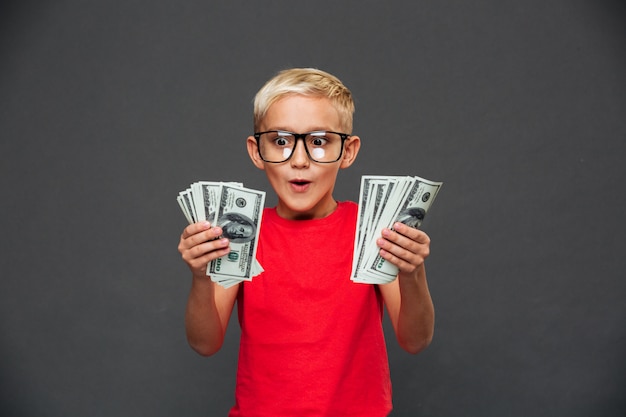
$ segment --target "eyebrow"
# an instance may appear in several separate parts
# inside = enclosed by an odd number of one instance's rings
[[[298,132],[295,130],[287,128],[268,128],[267,131],[283,131],[295,133],[306,133],[320,131],[338,131],[331,128],[320,127],[318,128],[314,128],[302,131],[303,132]]]
[[[318,132],[336,132],[335,130],[331,129],[327,129],[321,128],[323,129],[314,129],[308,130],[301,132],[296,132],[295,130],[287,129],[268,129],[267,132],[276,131],[282,132],[286,132],[300,134]]]

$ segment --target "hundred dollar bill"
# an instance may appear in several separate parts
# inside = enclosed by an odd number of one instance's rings
[[[391,228],[395,222],[399,221],[415,228],[420,227],[425,216],[442,186],[442,182],[434,182],[418,177],[380,177],[366,176],[362,181],[359,205],[359,213],[355,243],[355,255],[353,259],[353,271],[351,279],[356,282],[367,283],[387,283],[392,281],[396,278],[398,271],[397,267],[380,257],[376,240],[380,235],[383,228]],[[380,193],[376,188],[379,182],[387,182],[394,185],[387,195],[381,198]],[[370,222],[365,222],[367,214],[361,216],[361,211],[370,212],[373,217]]]
[[[386,205],[389,198],[393,191],[397,181],[389,177],[377,176],[362,176],[361,183],[357,220],[358,225],[355,236],[353,269],[351,276],[356,279],[355,274],[359,265],[361,265],[366,254],[367,247],[366,242],[370,242],[371,238],[371,230],[382,212],[382,208]]]
[[[373,192],[365,192],[360,200],[359,205],[366,213],[362,223],[357,228],[360,239],[357,246],[360,253],[359,257],[353,261],[353,272],[352,276],[353,280],[360,282],[368,282],[369,278],[363,274],[363,265],[367,264],[369,259],[377,255],[378,251],[376,240],[380,235],[382,224],[386,224],[390,221],[389,217],[393,215],[392,210],[399,205],[402,197],[405,193],[408,185],[406,177],[365,176],[362,184],[365,189],[373,190]],[[371,196],[374,198],[367,198]]]
[[[214,224],[216,220],[217,208],[218,210],[222,186],[226,184],[236,187],[243,187],[243,183],[231,182],[221,182],[199,181],[191,184],[191,189],[192,193],[193,203],[197,221],[208,221],[212,224]]]
[[[191,188],[193,197],[194,208],[197,215],[196,221],[209,221],[212,225],[215,221],[215,218],[219,201],[219,195],[221,187],[221,183],[217,182],[200,181],[191,184]]]
[[[226,255],[211,262],[207,271],[213,281],[230,283],[234,280],[251,280],[257,269],[255,265],[257,245],[265,199],[265,192],[223,184],[221,190],[220,201],[216,216],[216,225],[222,228],[224,237],[229,238],[231,251]]]
[[[177,198],[177,200],[185,216],[190,224],[196,222],[197,218],[195,212],[192,194],[191,188],[189,188],[180,192]]]
[[[211,279],[224,287],[228,287],[239,283],[243,280],[248,280],[264,271],[256,259],[256,249],[260,224],[265,198],[264,192],[244,188],[242,183],[236,182],[221,182],[199,181],[191,184],[189,188],[179,193],[177,201],[185,217],[190,224],[200,221],[208,221],[213,225],[221,226],[225,231],[224,235],[231,240],[231,252],[226,256],[210,263],[207,267],[207,275],[211,275]],[[239,220],[249,212],[253,213],[248,217],[256,232],[255,236],[250,242],[242,243],[240,238],[232,238],[232,234],[236,232],[234,222],[226,223],[217,221],[221,215],[223,219],[237,217],[237,211],[227,206],[232,203],[239,211]],[[247,271],[244,273],[234,273],[232,262],[236,257],[240,261],[236,263],[240,271]],[[235,195],[234,189],[242,190],[241,195]],[[254,201],[252,205],[246,208],[248,200]],[[213,270],[218,270],[216,274],[210,272],[213,264]],[[227,233],[225,227],[227,223],[229,228]],[[225,275],[219,273],[225,271]],[[242,230],[246,228],[242,226]]]

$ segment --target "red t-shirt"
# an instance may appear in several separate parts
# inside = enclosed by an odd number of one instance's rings
[[[382,327],[383,301],[377,286],[353,283],[350,278],[358,206],[352,202],[341,202],[332,214],[323,219],[291,221],[279,217],[274,209],[264,209],[257,257],[266,272],[243,284],[238,297],[238,311],[241,334],[235,405],[228,416],[234,417],[287,417],[330,416],[378,417],[387,416],[391,409],[391,386],[386,348]]]

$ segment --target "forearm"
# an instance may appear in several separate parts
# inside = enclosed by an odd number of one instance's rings
[[[215,301],[215,284],[211,281],[209,277],[194,277],[188,299],[185,318],[185,323],[187,338],[190,345],[195,351],[204,356],[208,356],[217,352],[221,347],[224,339],[225,329],[224,321],[221,317]]]
[[[400,291],[400,307],[397,320],[396,329],[396,333],[399,344],[408,352],[416,354],[423,350],[429,345],[432,340],[434,329],[434,308],[427,282],[424,265],[422,264],[412,273],[400,273],[398,279],[398,283]]]

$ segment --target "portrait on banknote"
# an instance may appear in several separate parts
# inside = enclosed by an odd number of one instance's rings
[[[223,236],[227,238],[234,243],[243,243],[248,242],[254,239],[256,235],[256,227],[253,221],[249,218],[241,213],[230,212],[224,214],[219,218],[217,224],[223,229]]]
[[[421,224],[426,214],[426,212],[423,208],[419,207],[408,207],[400,212],[397,221],[407,225],[414,228],[418,228]]]

